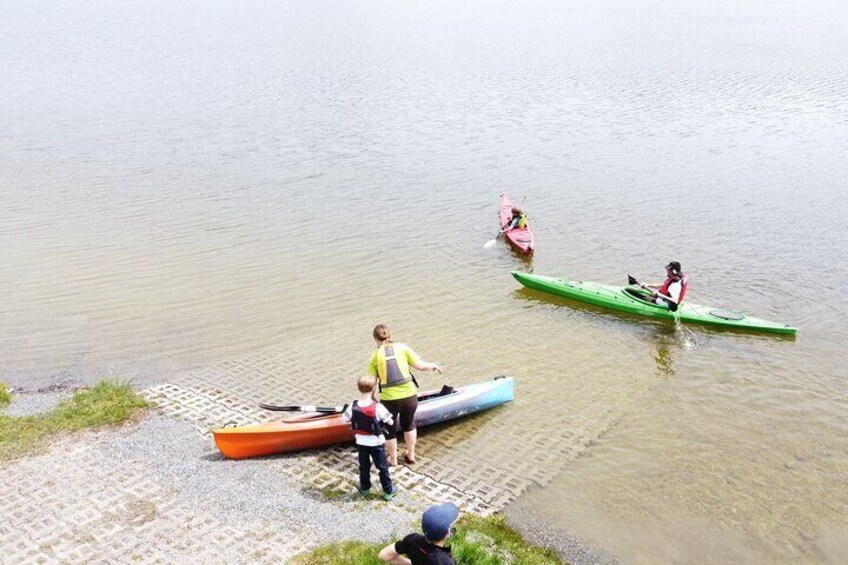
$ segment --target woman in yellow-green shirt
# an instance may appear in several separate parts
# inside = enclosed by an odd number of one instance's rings
[[[418,404],[417,389],[410,372],[410,367],[425,371],[438,371],[441,375],[441,369],[438,364],[423,361],[412,349],[404,344],[392,342],[388,327],[381,324],[374,327],[372,334],[377,346],[369,359],[368,373],[379,378],[380,400],[392,415],[396,423],[386,434],[386,447],[390,465],[397,465],[397,426],[403,431],[406,450],[404,461],[410,465],[415,463],[415,447],[417,436],[414,417]]]

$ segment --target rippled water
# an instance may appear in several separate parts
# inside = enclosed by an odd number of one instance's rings
[[[570,429],[550,429],[550,444],[573,442],[574,456],[517,504],[631,562],[845,562],[848,557],[848,390],[844,367],[848,164],[848,14],[842,2],[609,2],[350,2],[28,2],[8,0],[0,5],[0,253],[3,306],[0,322],[0,369],[13,382],[35,382],[62,373],[152,378],[249,354],[325,344],[328,378],[343,380],[363,369],[373,324],[384,321],[425,356],[445,364],[451,381],[463,383],[501,372],[517,377],[517,399],[505,418],[542,423],[550,411],[567,411]],[[671,326],[583,307],[521,289],[507,273],[515,268],[611,283],[659,277],[671,258],[681,261],[693,280],[688,298],[798,325],[797,340]],[[495,235],[497,194],[504,190],[525,203],[539,243],[533,262],[525,262],[500,245],[486,251],[482,244]]]

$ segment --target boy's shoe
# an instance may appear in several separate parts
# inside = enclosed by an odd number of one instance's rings
[[[366,498],[370,498],[370,489],[361,489],[363,488],[357,486],[357,492],[361,495]]]
[[[384,501],[389,501],[393,499],[397,491],[398,490],[394,488],[392,492],[384,492],[381,497]]]

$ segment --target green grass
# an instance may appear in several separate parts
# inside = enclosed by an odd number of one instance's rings
[[[458,565],[564,565],[553,550],[535,546],[527,542],[522,535],[507,525],[504,517],[498,514],[489,517],[465,516],[459,522],[456,535],[449,543],[454,557]],[[381,544],[370,544],[352,541],[341,542],[321,547],[309,553],[297,557],[291,562],[295,565],[382,565],[377,556],[382,548],[396,540],[389,540]]]
[[[509,564],[536,565],[563,565],[555,551],[529,544],[520,533],[508,526],[503,515],[497,514],[488,517],[468,516],[462,519],[455,539],[451,544],[456,563],[483,565],[505,565]]]
[[[0,383],[0,407],[4,407],[10,404],[11,400],[11,393],[9,392],[8,385],[4,383]]]
[[[338,500],[347,497],[351,497],[355,487],[351,484],[335,484],[323,487],[316,487],[307,491],[312,493],[321,500],[328,501]]]
[[[0,459],[7,459],[28,453],[40,446],[50,437],[65,431],[71,431],[107,425],[114,425],[125,421],[147,405],[146,401],[137,395],[128,384],[102,381],[94,387],[76,392],[71,399],[63,401],[53,410],[44,414],[21,417],[11,417],[0,415]]]
[[[294,565],[386,565],[377,557],[380,550],[388,544],[371,544],[355,541],[345,541],[324,546],[303,555],[296,557],[290,562]]]

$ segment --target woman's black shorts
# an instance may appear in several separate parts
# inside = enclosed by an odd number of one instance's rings
[[[394,420],[394,426],[389,426],[387,430],[386,438],[390,440],[396,438],[398,428],[404,432],[409,432],[415,429],[414,417],[418,404],[417,394],[406,398],[394,400],[385,400],[381,401],[388,411],[391,413]]]

